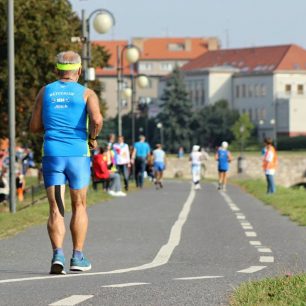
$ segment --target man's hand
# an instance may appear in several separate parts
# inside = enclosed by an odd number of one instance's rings
[[[97,141],[92,139],[88,139],[88,143],[90,151],[91,150],[93,150],[97,148]]]

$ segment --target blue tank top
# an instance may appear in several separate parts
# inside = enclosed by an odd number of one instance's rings
[[[86,102],[84,99],[84,93],[86,88],[76,82],[68,82],[56,81],[47,85],[44,92],[42,110],[42,118],[45,134],[44,133],[43,156],[89,156],[89,150],[87,136],[87,115]]]
[[[218,151],[218,168],[221,170],[227,171],[229,168],[229,151],[221,148],[219,148]]]

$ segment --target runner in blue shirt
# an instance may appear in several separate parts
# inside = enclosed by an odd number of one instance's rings
[[[139,138],[139,141],[134,144],[134,148],[132,156],[132,163],[134,160],[135,166],[135,172],[136,186],[140,188],[144,187],[143,186],[144,179],[144,175],[147,159],[150,152],[150,148],[149,144],[145,141],[145,136],[141,135]]]
[[[232,156],[230,152],[230,151],[227,150],[229,144],[225,141],[223,141],[215,156],[215,158],[218,162],[218,168],[219,180],[218,189],[221,190],[226,191],[227,177],[227,173],[229,169],[229,164],[232,160]]]
[[[90,178],[90,150],[97,147],[96,138],[102,127],[102,117],[100,111],[98,98],[93,91],[77,83],[81,72],[81,59],[79,55],[72,51],[58,53],[56,66],[58,74],[58,80],[41,88],[36,99],[30,123],[30,131],[34,133],[44,133],[42,166],[45,186],[50,207],[50,213],[48,221],[48,230],[53,250],[50,274],[65,274],[65,259],[63,249],[63,243],[65,234],[64,213],[64,197],[66,180],[69,184],[72,209],[72,214],[70,226],[73,244],[73,252],[70,264],[70,270],[79,271],[86,271],[91,269],[91,265],[82,252],[87,231],[88,219],[86,208],[86,193]]]

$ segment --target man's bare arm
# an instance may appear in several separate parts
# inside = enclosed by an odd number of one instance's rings
[[[95,139],[98,135],[102,128],[103,124],[103,119],[100,111],[99,102],[97,95],[92,90],[88,89],[87,90],[86,92],[87,110],[89,117],[90,124],[89,125],[89,138]]]
[[[42,119],[42,103],[44,91],[44,86],[39,92],[35,100],[35,103],[33,108],[31,117],[29,125],[29,128],[30,132],[35,133],[39,133],[44,131],[44,129]]]

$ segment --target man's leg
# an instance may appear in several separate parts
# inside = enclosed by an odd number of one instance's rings
[[[123,165],[123,173],[124,181],[125,189],[127,192],[128,188],[128,177],[129,179],[128,167],[127,165]]]
[[[64,201],[65,185],[57,185],[55,186],[51,186],[47,188],[47,195],[49,203],[49,217],[47,225],[48,232],[50,239],[53,251],[53,255],[51,269],[50,274],[65,274],[64,268],[65,260],[63,250],[63,243],[65,234],[64,213]]]
[[[86,200],[87,186],[82,189],[70,189],[71,200],[72,210],[72,216],[70,224],[70,228],[72,236],[73,248],[75,250],[82,251],[84,244],[87,232],[88,224],[88,218],[86,206]]]
[[[60,185],[56,186],[52,186],[47,188],[47,195],[49,203],[49,217],[47,227],[53,250],[63,247],[63,243],[65,234],[64,213],[64,201],[65,185]]]

